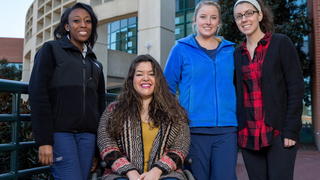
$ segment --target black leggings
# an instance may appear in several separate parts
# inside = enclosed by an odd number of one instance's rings
[[[245,164],[248,174],[250,180],[292,180],[294,172],[294,167],[297,151],[297,145],[289,148],[284,148],[282,138],[278,135],[273,141],[272,145],[261,150],[257,151],[245,149],[242,149],[242,153]]]

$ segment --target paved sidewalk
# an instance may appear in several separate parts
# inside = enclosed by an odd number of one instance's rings
[[[315,180],[320,179],[320,151],[316,151],[316,148],[313,146],[302,146],[298,151],[297,157],[295,165],[294,180]],[[239,153],[238,156],[237,172],[238,180],[248,180],[248,176],[245,167],[242,157],[241,153]]]

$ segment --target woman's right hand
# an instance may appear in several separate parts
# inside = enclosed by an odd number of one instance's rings
[[[39,146],[39,150],[38,154],[39,162],[43,164],[44,165],[51,165],[53,162],[53,150],[52,145],[41,145],[43,146]]]
[[[140,175],[137,170],[131,170],[126,173],[128,174],[126,174],[129,179],[130,180],[140,180]]]

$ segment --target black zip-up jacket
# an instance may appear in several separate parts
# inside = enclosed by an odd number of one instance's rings
[[[271,41],[266,54],[265,59],[262,65],[262,75],[261,84],[263,100],[263,104],[265,115],[265,123],[270,126],[280,131],[283,138],[287,138],[295,140],[299,140],[299,134],[302,124],[301,120],[302,110],[302,103],[304,92],[304,85],[303,76],[298,55],[294,45],[288,37],[282,34],[274,33],[271,38]],[[240,47],[235,50],[235,69],[237,97],[237,113],[239,124],[239,129],[243,129],[246,124],[246,119],[248,119],[248,114],[243,107],[243,91],[241,63],[245,57],[241,52],[241,48]]]
[[[84,57],[78,48],[73,45],[67,37],[65,37],[59,40],[51,41],[45,43],[35,56],[34,65],[30,79],[29,90],[29,100],[31,107],[31,113],[32,125],[34,136],[38,145],[53,145],[53,132],[69,132],[76,133],[85,132],[96,133],[100,116],[105,108],[105,82],[102,68],[102,64],[97,61],[95,55],[88,46],[86,57]]]

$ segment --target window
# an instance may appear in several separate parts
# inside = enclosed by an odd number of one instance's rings
[[[107,23],[108,29],[108,49],[123,51],[129,53],[136,54],[137,52],[137,17],[131,17],[131,18],[114,21],[108,24]]]
[[[175,23],[176,27],[175,32],[175,38],[178,39],[179,39],[188,35],[192,33],[192,23],[193,13],[195,6],[198,2],[200,0],[176,0],[176,14]]]
[[[184,37],[188,35],[193,33],[192,24],[192,20],[195,6],[201,0],[176,0],[176,11],[175,26],[176,24],[175,32],[175,36],[176,40]]]

